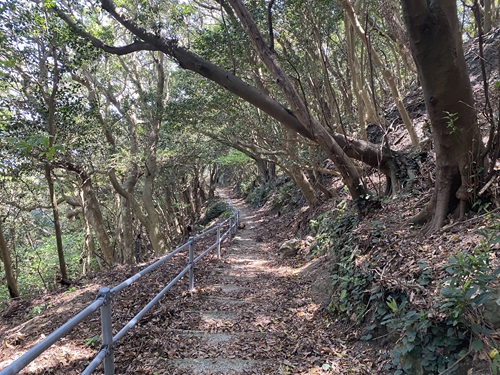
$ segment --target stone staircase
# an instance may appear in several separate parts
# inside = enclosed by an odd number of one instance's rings
[[[171,322],[165,336],[169,349],[165,356],[159,359],[155,366],[155,374],[282,374],[285,365],[272,358],[272,346],[279,338],[276,332],[266,331],[266,325],[279,317],[272,311],[276,308],[269,303],[269,286],[276,277],[270,265],[272,259],[264,244],[255,241],[252,223],[245,218],[247,228],[237,233],[229,249],[204,283],[199,294],[194,298],[203,300],[199,303],[193,303],[193,307],[181,312],[180,323]],[[173,358],[178,351],[184,354],[182,358]]]

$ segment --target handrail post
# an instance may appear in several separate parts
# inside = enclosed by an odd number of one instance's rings
[[[229,241],[233,240],[232,239],[232,216],[230,216],[229,219]]]
[[[216,240],[217,248],[217,259],[220,259],[221,257],[221,252],[220,229],[220,223],[218,223],[217,226]]]
[[[239,218],[237,210],[235,213],[235,217],[234,232],[234,236],[236,236],[237,231],[239,223]]]
[[[106,348],[106,355],[104,361],[104,369],[105,375],[114,375],[115,371],[114,364],[114,346],[113,341],[112,320],[111,313],[112,295],[109,287],[104,287],[99,290],[98,296],[104,296],[104,302],[100,309],[101,313],[102,346],[102,348]]]
[[[189,290],[190,292],[194,291],[194,262],[193,264],[194,258],[194,251],[193,247],[194,237],[189,237],[189,248],[188,246],[189,252],[189,263],[190,267],[189,270]]]

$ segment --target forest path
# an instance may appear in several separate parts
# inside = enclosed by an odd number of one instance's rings
[[[243,225],[231,242],[224,242],[222,259],[218,260],[213,254],[205,258],[195,267],[195,292],[187,292],[187,278],[183,278],[115,347],[116,374],[142,374],[146,375],[179,374],[372,374],[377,350],[356,339],[354,331],[333,322],[320,307],[322,297],[318,298],[318,285],[326,287],[329,275],[320,273],[311,273],[311,269],[321,269],[323,260],[309,261],[305,255],[281,259],[277,248],[282,241],[292,236],[301,213],[297,211],[296,216],[276,215],[264,210],[251,209],[240,200],[232,199],[239,211]],[[104,285],[116,285],[144,268],[143,264],[133,266],[121,265],[97,274],[67,290],[63,289],[29,300],[13,301],[7,310],[0,315],[0,368],[4,367],[76,314],[94,299],[96,291]],[[93,314],[88,320],[51,348],[26,368],[23,374],[38,375],[42,373],[71,375],[80,374],[94,356],[98,348],[100,329],[99,314]],[[112,308],[114,330],[120,329],[186,265],[186,254],[180,254],[115,296]],[[206,247],[207,243],[199,243],[195,247],[199,252]]]
[[[328,328],[328,320],[323,316],[317,316],[319,307],[306,293],[308,287],[296,269],[285,264],[268,242],[262,240],[263,229],[273,229],[273,222],[264,216],[263,212],[252,210],[240,200],[233,200],[239,211],[244,228],[239,230],[222,259],[209,274],[190,299],[186,300],[185,310],[179,313],[179,319],[172,319],[162,341],[165,354],[149,366],[150,373],[159,374],[334,374],[363,373],[361,363],[354,364],[349,360],[348,349]]]

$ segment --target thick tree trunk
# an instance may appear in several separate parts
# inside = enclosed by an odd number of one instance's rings
[[[219,175],[219,166],[217,163],[213,163],[210,169],[209,185],[208,198],[209,199],[213,199],[214,197]]]
[[[314,207],[318,202],[318,196],[314,188],[306,175],[302,169],[298,165],[292,164],[287,170],[287,174],[293,179],[295,183],[299,188],[307,203],[310,207]]]
[[[200,175],[203,173],[196,166],[193,171],[193,175],[192,190],[193,200],[197,217],[200,217],[203,206],[206,198],[204,193]]]
[[[409,34],[412,50],[416,63],[431,124],[436,156],[436,180],[433,196],[428,206],[415,218],[416,222],[430,221],[428,230],[438,230],[443,224],[448,214],[460,203],[460,216],[465,213],[467,206],[473,201],[480,177],[481,163],[479,157],[482,144],[477,124],[471,87],[463,53],[455,0],[402,0],[404,18]]]
[[[14,274],[12,266],[12,261],[7,247],[7,243],[3,234],[2,219],[0,219],[0,257],[3,263],[4,267],[7,284],[8,289],[10,298],[16,298],[20,297],[17,281]]]
[[[132,264],[134,263],[134,230],[132,210],[128,199],[118,194],[117,199],[117,211],[116,234],[116,239],[117,243],[116,248],[116,261],[121,263]]]

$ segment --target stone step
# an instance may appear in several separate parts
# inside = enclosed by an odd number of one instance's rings
[[[227,274],[222,274],[218,275],[219,278],[223,280],[227,280],[231,282],[256,283],[255,282],[255,280],[264,276],[268,274],[257,274],[249,276],[244,276],[237,274],[229,274],[225,273]]]
[[[237,340],[238,335],[236,335],[229,333],[210,332],[199,330],[168,329],[170,335],[171,334],[184,337],[188,337],[198,339],[204,342],[208,345],[218,345],[222,343],[228,343]]]
[[[223,297],[217,297],[211,296],[207,298],[207,301],[214,302],[220,304],[224,304],[233,306],[238,305],[236,306],[244,305],[250,303],[250,301],[246,301],[245,299],[238,299]]]
[[[216,284],[212,286],[215,288],[220,288],[221,292],[225,294],[226,294],[241,292],[249,289],[247,288],[233,284]]]
[[[185,371],[191,374],[199,375],[208,374],[224,374],[231,375],[247,373],[260,374],[274,374],[279,373],[275,363],[269,361],[232,358],[222,358],[211,358],[203,359],[195,358],[173,359],[160,359],[155,367],[159,368],[163,363],[165,367],[165,370],[170,371],[180,370]],[[170,373],[169,371],[164,374]]]

